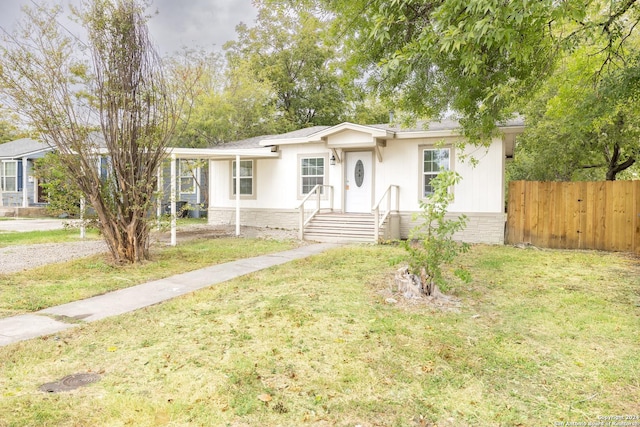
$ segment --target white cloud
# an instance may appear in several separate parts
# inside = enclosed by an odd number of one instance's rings
[[[158,14],[153,16],[149,24],[150,31],[155,42],[162,54],[172,53],[184,46],[193,47],[200,47],[208,50],[221,49],[224,43],[236,37],[235,26],[241,22],[253,25],[257,12],[251,0],[155,0],[149,12],[158,10]],[[34,5],[30,0],[0,0],[0,26],[11,32],[14,25],[21,17],[21,5]],[[65,6],[69,1],[64,1]]]

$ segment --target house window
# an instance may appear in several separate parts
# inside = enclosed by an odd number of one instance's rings
[[[239,176],[240,182],[240,196],[250,196],[254,195],[254,160],[240,160],[240,172]],[[237,183],[236,179],[238,178],[237,173],[236,161],[232,161],[232,195],[235,196],[236,194]]]
[[[179,160],[179,193],[184,194],[195,194],[196,190],[196,184],[195,175],[197,170],[195,165],[193,161],[189,160]]]
[[[325,157],[302,157],[300,165],[301,165],[300,173],[301,181],[301,192],[303,196],[310,193],[316,185],[323,185],[325,181],[325,167],[326,161]],[[321,193],[324,193],[322,186],[321,188]]]
[[[12,192],[19,191],[18,172],[19,170],[18,165],[18,161],[13,160],[9,161],[3,161],[0,165],[0,186],[3,191],[8,192]]]
[[[433,194],[434,190],[433,186],[431,182],[440,172],[450,170],[451,168],[451,157],[450,148],[430,148],[422,150],[422,197],[425,198]]]
[[[109,171],[110,167],[109,160],[106,156],[102,156],[99,158],[100,168],[100,179],[104,181],[108,179],[110,174]]]

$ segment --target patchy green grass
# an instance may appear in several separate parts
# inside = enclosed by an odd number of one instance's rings
[[[34,311],[154,280],[224,262],[290,249],[298,244],[293,241],[280,241],[264,239],[243,239],[226,238],[222,239],[202,239],[184,242],[174,247],[152,247],[152,261],[134,265],[122,266],[114,266],[107,255],[96,255],[63,263],[51,264],[23,272],[8,274],[0,274],[0,318]]]
[[[78,241],[80,238],[80,231],[76,228],[69,228],[65,229],[42,231],[16,232],[4,232],[0,231],[0,248],[15,245],[37,244],[50,243],[60,243]],[[100,234],[95,230],[87,229],[86,239],[98,239]]]
[[[640,268],[638,259],[617,253],[520,250],[508,247],[476,246],[460,260],[473,274],[472,284],[451,283],[451,293],[462,300],[462,310],[443,312],[424,304],[386,302],[395,267],[387,261],[402,256],[400,249],[388,246],[351,246],[265,270],[137,312],[81,326],[51,338],[36,339],[0,348],[0,426],[153,425],[312,426],[490,426],[531,426],[598,421],[601,416],[639,415],[640,373]],[[46,394],[37,390],[40,385],[77,372],[98,372],[103,376],[99,382],[66,394]]]
[[[70,226],[63,229],[42,231],[14,232],[0,231],[0,248],[15,245],[20,245],[50,243],[60,243],[78,241],[80,237],[80,229],[76,226]],[[190,226],[203,225],[207,223],[206,218],[178,218],[176,223],[178,228],[183,229]],[[96,228],[88,227],[86,230],[86,238],[91,239],[97,239],[101,238]],[[161,222],[161,231],[167,231],[170,229],[170,222],[167,217],[162,217]],[[152,236],[154,234],[157,222],[151,221]],[[0,217],[0,220],[13,221],[15,218]]]

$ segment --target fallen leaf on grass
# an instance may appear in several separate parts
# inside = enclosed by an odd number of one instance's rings
[[[263,402],[267,403],[271,401],[272,401],[272,396],[269,394],[265,394],[267,393],[258,395],[258,399]]]

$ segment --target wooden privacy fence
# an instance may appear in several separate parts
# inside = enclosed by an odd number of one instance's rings
[[[550,182],[514,181],[509,184],[508,213],[505,242],[509,244],[526,243],[542,247],[572,249],[592,249],[640,253],[640,181],[570,182]]]

